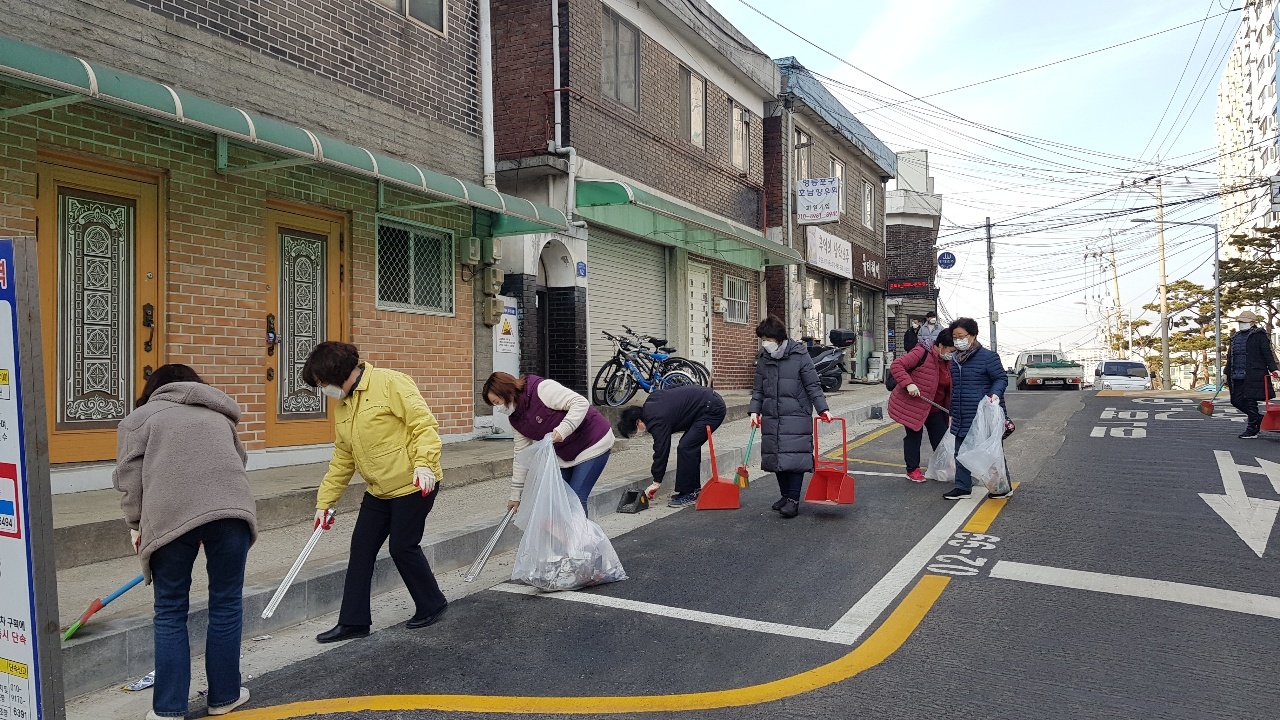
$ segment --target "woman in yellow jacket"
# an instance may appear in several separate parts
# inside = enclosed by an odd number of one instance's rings
[[[332,522],[327,513],[339,500],[357,469],[367,485],[351,540],[351,548],[338,624],[315,638],[322,644],[368,635],[371,622],[370,593],[375,561],[383,543],[390,539],[390,554],[417,608],[407,627],[414,630],[435,623],[448,606],[420,546],[426,519],[437,497],[437,484],[442,475],[438,423],[413,380],[403,373],[380,369],[360,360],[355,345],[331,341],[318,344],[308,357],[300,377],[338,403],[335,412],[335,444],[329,468],[318,491],[316,523]]]

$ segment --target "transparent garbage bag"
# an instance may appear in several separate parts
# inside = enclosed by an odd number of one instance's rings
[[[981,484],[991,493],[1005,493],[1010,487],[1003,447],[1006,417],[998,402],[988,397],[982,400],[968,434],[960,446],[956,461],[970,470],[975,483]]]
[[[925,475],[926,479],[932,479],[942,482],[952,483],[955,479],[955,436],[948,430],[931,457]]]
[[[578,498],[563,479],[549,435],[516,455],[516,461],[528,468],[528,480],[522,501],[514,522],[524,533],[518,548],[511,579],[548,592],[568,590],[626,579],[625,571],[607,536],[600,526],[587,518]]]

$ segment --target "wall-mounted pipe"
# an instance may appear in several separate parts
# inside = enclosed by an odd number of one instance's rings
[[[479,33],[480,75],[483,169],[483,185],[487,188],[496,189],[496,164],[495,157],[492,34],[489,0],[479,0]]]

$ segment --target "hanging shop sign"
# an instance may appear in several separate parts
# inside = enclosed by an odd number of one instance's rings
[[[810,265],[847,279],[853,278],[853,250],[850,242],[820,228],[811,226],[806,228],[807,242],[807,260]]]
[[[803,225],[820,224],[838,222],[840,218],[839,200],[841,190],[839,178],[813,178],[799,180],[796,185],[796,205],[797,223]]]

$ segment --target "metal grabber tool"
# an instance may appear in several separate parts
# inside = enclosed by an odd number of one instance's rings
[[[494,550],[501,536],[516,514],[516,508],[509,508],[506,514],[497,527],[493,535],[464,575],[464,581],[469,583],[473,581],[483,569]]]
[[[334,513],[331,508],[326,513],[323,521],[317,520],[315,524],[314,532],[273,596],[263,611],[261,617],[266,620],[272,616],[323,533],[331,527],[334,521]]]

